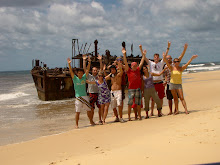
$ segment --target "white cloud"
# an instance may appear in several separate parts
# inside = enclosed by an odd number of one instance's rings
[[[166,0],[165,3],[165,8],[172,10],[178,11],[182,11],[194,8],[196,7],[197,4],[198,6],[198,0],[190,0],[186,1],[180,0]]]
[[[175,44],[174,51],[178,51],[178,45],[182,45],[186,42],[196,44],[193,49],[188,52],[199,51],[206,47],[203,42],[208,41],[211,45],[213,41],[218,42],[220,37],[219,26],[220,11],[219,8],[219,1],[202,1],[194,0],[190,1],[170,0],[165,1],[159,0],[155,1],[133,0],[124,0],[105,11],[105,6],[104,2],[88,0],[71,2],[68,0],[60,0],[55,3],[51,2],[49,6],[31,8],[23,7],[0,7],[0,48],[1,52],[0,61],[2,55],[7,56],[9,60],[11,56],[21,59],[28,64],[32,58],[38,58],[44,60],[50,67],[55,66],[65,66],[65,58],[71,55],[71,38],[78,38],[81,46],[82,43],[93,43],[95,39],[99,40],[98,48],[100,48],[99,52],[103,55],[107,48],[114,54],[121,55],[121,42],[126,41],[128,48],[134,42],[134,54],[139,54],[138,44],[143,44],[149,51],[147,53],[151,55],[156,52],[163,52],[166,45],[167,40],[171,40]],[[0,70],[5,68],[7,71],[7,66],[0,66]],[[93,51],[93,44],[89,50]],[[216,50],[220,50],[216,46]]]
[[[101,11],[104,12],[104,8],[103,7],[100,3],[93,1],[92,1],[91,5],[92,7]]]

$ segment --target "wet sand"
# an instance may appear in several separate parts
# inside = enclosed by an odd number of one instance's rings
[[[87,127],[84,129],[72,130],[62,134],[43,137],[30,141],[17,144],[8,145],[0,147],[0,156],[1,164],[8,165],[16,164],[29,165],[49,165],[56,164],[60,165],[87,164],[94,164],[98,165],[105,164],[129,164],[196,164],[220,162],[219,152],[220,154],[220,88],[219,84],[220,80],[220,71],[213,71],[211,72],[203,72],[184,75],[185,80],[183,86],[185,97],[190,114],[186,115],[181,104],[179,104],[181,113],[175,116],[173,115],[167,116],[168,112],[168,106],[164,106],[163,110],[164,116],[159,118],[156,116],[140,121],[134,121],[123,123],[112,123],[114,118],[108,118],[108,124],[101,126]],[[144,110],[141,115],[145,116]]]

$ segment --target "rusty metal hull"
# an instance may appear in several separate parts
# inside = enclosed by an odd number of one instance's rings
[[[45,101],[54,100],[60,100],[69,98],[73,98],[75,97],[74,86],[71,77],[63,74],[56,76],[52,76],[46,73],[48,72],[45,71],[41,72],[31,71],[34,83],[38,94],[38,98],[41,100]]]

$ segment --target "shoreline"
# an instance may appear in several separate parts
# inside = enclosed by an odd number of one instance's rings
[[[220,150],[220,108],[219,97],[220,89],[219,85],[220,79],[220,71],[212,71],[208,72],[197,72],[197,74],[184,74],[182,78],[186,78],[183,84],[183,88],[187,104],[190,114],[186,116],[183,112],[183,108],[180,101],[179,105],[181,114],[175,115],[167,116],[168,106],[163,106],[163,112],[165,116],[159,118],[156,116],[140,121],[134,121],[123,123],[111,123],[113,118],[109,117],[106,125],[88,127],[77,130],[72,130],[54,135],[55,134],[41,137],[28,141],[0,146],[0,160],[4,165],[11,164],[21,164],[25,165],[34,164],[84,164],[103,164],[103,160],[105,164],[118,164],[122,161],[128,164],[144,164],[148,163],[153,164],[160,164],[166,162],[169,164],[192,164],[220,162],[218,154]],[[146,116],[144,110],[142,110],[142,116]]]

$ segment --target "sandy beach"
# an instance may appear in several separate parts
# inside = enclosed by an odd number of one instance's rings
[[[163,106],[163,112],[165,116],[159,118],[156,116],[140,121],[134,121],[123,123],[110,123],[114,118],[108,118],[109,124],[101,126],[99,125],[71,131],[57,135],[48,136],[25,142],[3,146],[0,147],[0,161],[2,165],[78,165],[97,164],[95,165],[110,164],[185,164],[200,164],[220,162],[220,97],[220,71],[210,71],[197,73],[185,74],[183,88],[188,109],[190,113],[189,116],[185,114],[181,103],[179,104],[181,113],[178,115],[167,116],[168,112],[168,106]],[[142,108],[142,116],[146,115]]]

